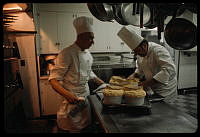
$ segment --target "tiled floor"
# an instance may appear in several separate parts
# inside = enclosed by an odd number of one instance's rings
[[[9,116],[9,120],[7,125],[8,125],[6,129],[5,128],[5,132],[10,133],[63,133],[63,131],[58,130],[56,124],[56,119],[54,118],[47,119],[31,120],[27,120],[23,117],[25,117],[21,109],[20,113],[19,111],[15,113],[11,116]],[[178,95],[177,99],[173,102],[169,103],[175,106],[181,111],[185,112],[196,118],[197,118],[197,94],[188,94],[184,95]],[[82,133],[103,133],[103,131],[100,127],[98,123],[96,124],[94,124],[88,128],[83,131]],[[13,124],[9,124],[10,121]]]

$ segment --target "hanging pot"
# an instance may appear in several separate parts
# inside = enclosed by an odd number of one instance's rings
[[[130,24],[136,26],[140,26],[140,4],[138,3],[123,3],[121,7],[121,11],[123,19]],[[150,20],[151,15],[150,12],[150,8],[145,4],[144,3],[143,14],[143,22],[144,26],[147,25],[147,24]]]
[[[103,21],[107,21],[112,22],[114,20],[114,16],[113,12],[112,5],[111,5],[104,3],[87,3],[88,8],[94,17],[95,16],[98,20]]]
[[[147,29],[152,29],[156,27],[157,27],[156,20],[155,19],[157,18],[156,13],[157,15],[156,10],[156,8],[152,5],[147,3],[145,4],[149,7],[150,11],[150,19],[145,25],[144,23],[144,27],[149,28]]]
[[[175,18],[171,20],[170,21],[166,26],[165,30],[164,31],[164,36],[166,41],[168,45],[175,49],[180,50],[185,50],[190,49],[196,46],[196,33],[197,29],[195,25],[191,22],[190,21],[183,18]]]
[[[129,25],[129,23],[124,20],[121,13],[121,5],[123,4],[115,4],[117,5],[113,5],[114,18],[119,24],[124,25]]]

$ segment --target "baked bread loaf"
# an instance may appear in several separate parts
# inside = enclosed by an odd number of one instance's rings
[[[122,86],[112,85],[107,85],[107,87],[105,88],[110,89],[119,90],[124,88]]]
[[[146,96],[146,92],[141,88],[140,89],[134,90],[125,90],[124,92],[124,96],[138,98],[145,97]]]
[[[106,96],[123,96],[124,92],[124,90],[117,90],[105,88],[104,90],[103,88],[103,95]]]
[[[125,79],[119,76],[112,76],[109,82],[111,84],[121,86],[129,83],[128,82],[126,79]]]

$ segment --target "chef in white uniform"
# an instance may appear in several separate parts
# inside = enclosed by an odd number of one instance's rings
[[[89,105],[87,97],[90,93],[88,84],[88,80],[92,79],[99,85],[104,84],[104,82],[95,75],[91,68],[92,66],[93,60],[92,56],[88,50],[93,43],[94,35],[92,27],[93,19],[88,17],[83,16],[75,19],[73,23],[77,33],[77,38],[75,42],[71,45],[60,52],[57,57],[55,61],[55,65],[51,71],[50,69],[50,73],[49,80],[51,85],[54,90],[62,96],[63,101],[57,113],[57,124],[59,129],[66,130],[71,133],[76,132],[80,132],[84,128],[91,124],[90,103]],[[77,105],[75,104],[81,101],[86,101],[87,106],[83,110],[79,112],[74,116],[68,115]]]
[[[177,85],[176,72],[176,68],[174,63],[169,53],[166,48],[160,45],[153,42],[149,42],[139,35],[133,30],[129,28],[125,27],[121,27],[123,28],[119,31],[117,35],[133,50],[135,55],[137,56],[136,65],[136,69],[134,73],[128,77],[130,79],[134,77],[136,77],[140,78],[145,75],[145,81],[139,83],[139,85],[143,86],[146,91],[149,90],[153,91],[153,92],[165,97],[165,101],[169,101],[168,102],[172,101],[176,98],[177,94]]]

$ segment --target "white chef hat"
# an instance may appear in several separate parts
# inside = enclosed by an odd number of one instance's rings
[[[73,22],[73,24],[76,30],[77,34],[77,35],[85,32],[93,32],[92,26],[93,24],[93,19],[89,17],[83,16],[76,18]]]
[[[131,30],[131,29],[126,27],[122,27],[121,29],[117,34],[129,47],[133,50],[142,42],[144,38],[137,34],[136,33],[135,31]]]

